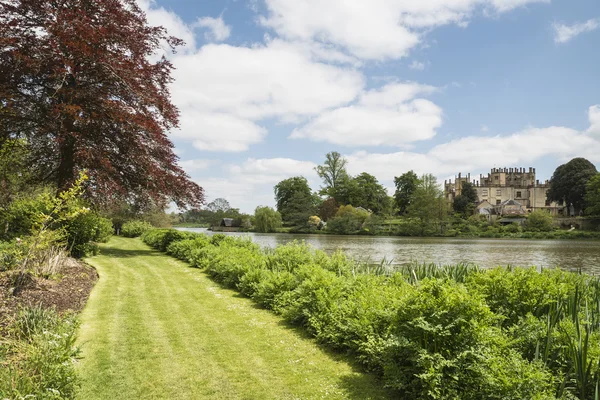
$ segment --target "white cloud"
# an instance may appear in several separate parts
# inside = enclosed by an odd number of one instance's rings
[[[598,135],[600,138],[600,105],[595,105],[590,107],[588,113],[590,125],[590,127],[587,132],[593,135]]]
[[[198,19],[194,25],[195,26],[203,28],[207,28],[208,30],[205,34],[205,39],[209,41],[221,42],[227,39],[231,35],[231,30],[230,26],[226,25],[221,17],[217,18],[207,17],[203,17]]]
[[[600,27],[600,18],[595,18],[582,23],[577,23],[573,25],[567,25],[555,23],[553,24],[553,28],[555,32],[555,37],[554,39],[555,43],[566,43],[577,36],[583,33],[588,32],[594,31]]]
[[[175,80],[173,92],[174,102],[184,110],[187,106],[193,106],[216,112],[226,112],[244,118],[255,120],[272,117],[287,117],[315,115],[326,109],[344,104],[354,99],[363,87],[363,76],[356,71],[312,61],[310,56],[292,44],[277,39],[264,46],[248,47],[237,47],[224,44],[217,45],[213,44],[204,46],[195,54],[175,59],[177,69],[174,73]]]
[[[426,64],[424,62],[420,62],[415,60],[409,66],[410,69],[415,70],[422,71],[426,68]]]
[[[365,92],[356,104],[324,112],[304,126],[295,129],[290,137],[295,139],[306,138],[315,141],[324,141],[336,144],[350,146],[377,146],[381,145],[396,146],[404,146],[413,142],[432,138],[442,123],[442,110],[429,100],[413,98],[417,95],[431,93],[434,87],[410,83],[393,83],[379,89]]]
[[[525,6],[531,3],[550,3],[550,0],[492,0],[491,2],[495,10],[500,13],[510,11],[516,8]]]
[[[480,130],[482,133],[486,133],[489,132],[489,127],[486,125],[481,125]]]
[[[317,176],[314,170],[317,164],[307,161],[303,161],[287,158],[255,159],[250,158],[243,164],[229,167],[233,176],[241,176],[245,181],[255,183],[265,183],[275,184],[284,179],[294,176],[302,176],[313,179]]]
[[[202,150],[240,152],[263,140],[268,132],[259,123],[266,119],[273,119],[285,122],[295,122],[320,113],[328,109],[341,106],[354,100],[364,87],[364,76],[347,64],[358,65],[359,61],[324,44],[294,43],[276,39],[246,47],[212,43],[195,49],[193,26],[185,24],[175,13],[156,6],[153,0],[138,0],[143,10],[147,13],[150,24],[166,26],[170,34],[181,37],[189,43],[184,50],[173,56],[169,56],[175,67],[173,74],[175,80],[171,89],[173,101],[181,111],[181,129],[173,132],[175,136],[192,142],[195,147]],[[221,28],[222,19],[200,18],[199,25],[211,28],[216,39],[224,39],[226,31]],[[325,60],[339,65],[333,65],[318,61]]]
[[[406,56],[409,50],[419,43],[423,34],[429,29],[439,26],[454,23],[464,27],[471,16],[479,7],[501,13],[530,3],[549,2],[549,0],[374,0],[370,1],[358,0],[302,0],[266,0],[268,14],[260,19],[262,24],[273,29],[280,35],[288,39],[319,42],[337,45],[356,57],[372,60],[393,59]]]
[[[275,206],[273,186],[282,180],[295,176],[305,176],[315,190],[318,186],[318,178],[314,170],[315,164],[309,161],[303,161],[287,158],[258,159],[250,158],[241,164],[225,167],[226,177],[218,179],[214,178],[196,180],[205,190],[207,201],[220,197],[227,199],[233,207],[240,208],[242,212],[252,213],[256,207],[260,205]]]
[[[189,174],[194,172],[206,170],[210,167],[218,163],[219,162],[215,160],[199,159],[193,159],[189,160],[179,161],[178,165],[182,168]]]
[[[207,113],[192,106],[188,106],[183,111],[180,120],[180,129],[172,132],[175,137],[191,141],[194,147],[201,150],[211,151],[232,152],[239,152],[248,150],[249,146],[261,142],[267,134],[266,129],[250,121],[227,114],[219,113]]]

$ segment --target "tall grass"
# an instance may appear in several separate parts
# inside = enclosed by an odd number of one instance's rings
[[[75,374],[74,363],[79,351],[75,345],[75,340],[78,324],[73,315],[60,316],[53,310],[37,306],[21,309],[8,335],[0,340],[0,398],[19,399],[23,398],[42,399],[64,399],[73,398],[77,382]]]

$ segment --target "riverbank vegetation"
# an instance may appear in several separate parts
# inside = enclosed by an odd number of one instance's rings
[[[487,270],[468,265],[442,267],[425,265],[396,268],[383,264],[379,266],[358,265],[339,252],[330,256],[297,243],[264,250],[248,240],[220,235],[209,236],[165,230],[155,230],[144,233],[143,240],[148,244],[205,271],[217,281],[251,298],[260,306],[271,310],[291,324],[300,326],[327,347],[350,354],[366,369],[380,377],[386,387],[396,390],[406,399],[525,399],[595,399],[600,373],[600,279],[551,268],[538,272],[535,268],[498,268]]]
[[[285,325],[279,317],[257,307],[248,299],[215,283],[205,273],[171,257],[151,249],[139,240],[113,237],[109,243],[101,245],[100,255],[85,259],[96,268],[101,277],[81,317],[81,326],[78,342],[81,347],[81,359],[77,366],[81,384],[76,397],[82,399],[322,399],[382,399],[393,398],[372,375],[362,372],[344,356],[323,350],[300,330]]]

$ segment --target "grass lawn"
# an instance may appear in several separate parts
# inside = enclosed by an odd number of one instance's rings
[[[251,301],[214,283],[201,271],[151,249],[139,240],[114,237],[108,244],[101,246],[101,255],[85,260],[98,270],[100,278],[81,317],[82,324],[78,340],[83,352],[77,368],[82,382],[77,398],[86,399],[325,399],[382,399],[390,396],[372,376],[360,372],[341,356],[323,350],[299,331],[288,327],[274,314],[255,307]]]

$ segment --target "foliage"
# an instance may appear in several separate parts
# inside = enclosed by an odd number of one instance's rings
[[[291,177],[280,182],[274,187],[277,210],[281,215],[283,222],[294,225],[305,225],[308,217],[316,213],[316,207],[318,199],[312,193],[307,180],[303,177]]]
[[[591,178],[598,173],[595,166],[591,162],[584,158],[575,158],[566,163],[557,167],[552,176],[550,188],[547,193],[547,199],[551,201],[565,202],[567,206],[573,205],[577,214],[584,208],[584,201],[586,190],[586,186]]]
[[[366,368],[382,377],[384,385],[396,389],[408,398],[439,399],[515,399],[592,398],[600,373],[597,361],[600,357],[600,279],[563,271],[508,268],[485,270],[466,264],[454,266],[412,265],[397,269],[359,265],[339,253],[329,256],[298,243],[263,250],[243,239],[221,236],[209,239],[200,235],[171,245],[181,259],[189,259],[206,270],[214,279],[240,291],[263,307],[271,309],[289,322],[303,327],[320,342],[334,349],[352,354]],[[351,209],[342,207],[341,217],[352,213]]]
[[[394,196],[395,201],[395,205],[398,210],[398,214],[402,215],[406,213],[407,209],[411,202],[413,194],[417,187],[419,179],[415,173],[411,170],[403,174],[399,177],[394,177],[394,182],[396,189]]]
[[[372,211],[376,214],[391,214],[391,203],[384,186],[380,184],[374,176],[364,172],[353,178],[353,183],[355,188],[349,197],[349,202],[345,204],[351,204],[358,208],[359,206]]]
[[[28,189],[31,178],[30,168],[28,168],[27,159],[29,154],[26,140],[10,139],[0,145],[0,210],[4,208],[13,201],[17,194],[25,192]]]
[[[77,320],[71,315],[59,316],[55,311],[38,307],[26,308],[20,311],[7,337],[3,338],[3,345],[0,350],[0,362],[3,366],[0,370],[0,398],[26,398],[59,399],[73,398],[77,384],[74,363],[78,355],[79,351],[75,344],[75,339],[78,326]]]
[[[326,195],[333,198],[336,198],[338,186],[348,175],[346,171],[347,160],[339,153],[334,151],[326,154],[326,159],[323,165],[315,166],[315,170],[319,176],[323,181],[324,185],[319,192],[322,195]]]
[[[355,208],[350,205],[342,206],[338,209],[335,217],[330,220],[327,225],[327,230],[337,234],[349,234],[358,233],[369,216],[368,212]]]
[[[526,231],[535,232],[549,232],[555,229],[552,216],[547,211],[543,210],[536,210],[528,214],[524,225]]]
[[[77,178],[79,171],[88,170],[90,180],[85,192],[97,203],[109,203],[115,200],[152,200],[163,205],[172,200],[179,206],[202,204],[204,192],[177,165],[177,158],[166,132],[178,126],[178,110],[171,102],[169,90],[172,66],[166,57],[151,57],[165,48],[173,51],[182,41],[168,35],[164,28],[149,26],[144,13],[134,0],[112,0],[82,3],[76,0],[68,0],[61,2],[7,0],[0,2],[0,38],[11,45],[0,47],[0,102],[3,106],[0,130],[0,148],[11,138],[26,139],[29,148],[28,167],[38,181],[51,182],[61,190],[68,188]]]
[[[339,204],[337,202],[334,198],[328,198],[320,204],[319,209],[319,216],[322,220],[326,222],[330,219],[334,217],[337,212],[339,208]]]
[[[411,200],[411,204],[407,207],[408,216],[419,220],[418,233],[421,237],[436,231],[441,233],[442,223],[447,219],[448,215],[447,205],[442,192],[438,185],[435,177],[429,173],[420,178]]]
[[[590,178],[587,184],[586,188],[585,201],[585,210],[587,215],[596,216],[600,216],[600,173],[599,173]]]
[[[472,183],[468,182],[463,182],[461,189],[461,194],[454,199],[453,206],[454,211],[464,216],[472,215],[475,207],[475,204],[478,200],[477,192],[473,187]]]
[[[71,255],[75,257],[82,257],[89,254],[93,254],[97,253],[97,247],[96,243],[106,243],[113,234],[113,227],[111,221],[98,215],[96,212],[85,212],[77,215],[66,225],[65,229],[66,233],[67,247],[70,251]]]
[[[138,237],[154,227],[151,224],[145,221],[133,220],[135,221],[129,221],[123,224],[120,232],[122,236],[129,237]]]
[[[256,232],[275,232],[277,228],[282,227],[282,219],[280,213],[274,210],[273,208],[266,206],[260,207],[260,206],[256,208],[254,216],[254,224]]]

